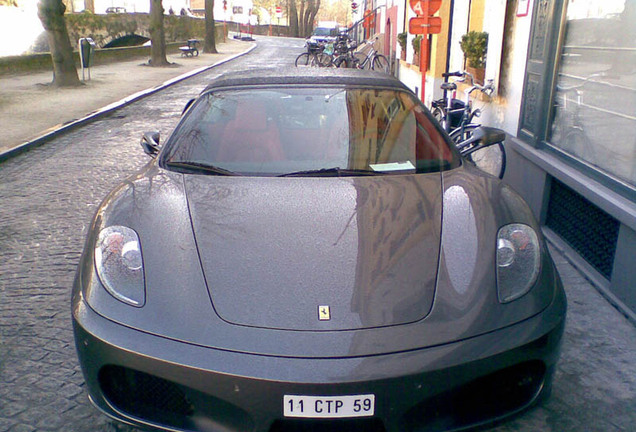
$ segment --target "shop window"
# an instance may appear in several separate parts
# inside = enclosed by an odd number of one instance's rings
[[[568,0],[563,40],[552,100],[552,110],[547,139],[548,143],[574,159],[632,188],[636,186],[636,24],[636,0]]]

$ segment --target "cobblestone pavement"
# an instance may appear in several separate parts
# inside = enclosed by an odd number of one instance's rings
[[[265,59],[276,64],[291,63],[299,50],[281,49],[285,42],[268,39],[249,55],[178,84],[115,112],[109,116],[59,137],[45,145],[0,164],[0,431],[20,432],[39,431],[128,431],[132,429],[114,423],[99,413],[88,403],[74,347],[70,313],[70,293],[74,275],[90,220],[98,204],[113,187],[148,160],[138,144],[141,131],[160,130],[164,138],[172,130],[186,101],[197,94],[210,77],[233,68],[254,67]],[[603,299],[555,249],[555,260],[565,283],[569,299],[569,310],[562,357],[557,373],[552,398],[544,405],[486,431],[632,431],[636,422],[636,329]]]

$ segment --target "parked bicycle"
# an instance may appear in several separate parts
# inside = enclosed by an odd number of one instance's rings
[[[337,56],[333,59],[333,65],[337,67],[342,67],[364,69],[369,69],[388,73],[390,68],[388,59],[377,51],[374,46],[375,42],[377,41],[377,37],[363,42],[363,45],[369,47],[365,54],[364,49],[357,51],[359,47],[355,42],[350,41],[345,45],[341,44],[337,46],[336,52]]]
[[[456,82],[448,82],[448,77],[459,77],[458,82],[465,80],[464,72],[458,71],[457,72],[443,73],[444,81],[441,86],[443,93],[443,98],[432,101],[432,107],[431,111],[433,115],[440,123],[447,132],[450,132],[451,128],[455,128],[459,126],[461,120],[463,115],[464,102],[456,98],[457,86]]]
[[[490,97],[494,91],[494,85],[491,79],[483,86],[474,83],[472,75],[464,70],[442,74],[445,80],[441,87],[444,92],[443,97],[432,103],[432,114],[449,134],[459,151],[470,161],[474,163],[483,170],[501,178],[505,170],[506,162],[505,150],[503,144],[505,140],[505,133],[500,130],[486,127],[474,122],[475,118],[480,117],[482,111],[478,108],[474,109],[470,94],[479,91]],[[464,100],[456,98],[457,82],[464,82],[470,80],[471,86],[464,90]],[[495,144],[487,148],[482,148],[484,139]],[[455,82],[448,82],[449,77],[456,77]]]
[[[472,121],[477,117],[481,116],[481,108],[473,109],[473,104],[471,98],[471,94],[477,90],[490,97],[494,91],[494,85],[491,79],[483,86],[474,83],[471,73],[460,71],[442,74],[445,78],[452,77],[458,77],[458,79],[451,83],[445,81],[441,87],[444,91],[444,97],[433,102],[432,107],[432,113],[438,120],[449,134],[455,143],[459,143],[465,141],[470,137],[473,130],[481,125]],[[457,82],[464,82],[469,79],[472,85],[464,91],[464,100],[460,100],[455,97],[457,88]],[[451,92],[450,96],[447,94]]]
[[[373,41],[369,40],[365,41],[364,44],[369,46],[370,48],[365,55],[361,52],[354,54],[356,61],[355,67],[362,69],[370,69],[378,71],[387,72],[389,71],[389,62],[387,58],[376,50],[374,45],[377,40],[377,36]],[[361,59],[360,55],[364,55],[364,57]]]
[[[550,140],[567,152],[584,160],[592,163],[596,162],[596,156],[593,143],[585,132],[585,126],[580,114],[585,85],[601,74],[595,74],[585,79],[580,85],[567,86],[560,84],[556,84],[557,96],[555,99],[554,115]]]
[[[306,42],[307,51],[299,55],[295,60],[295,67],[304,67],[308,66],[313,67],[328,67],[332,65],[332,60],[333,44],[315,43]]]

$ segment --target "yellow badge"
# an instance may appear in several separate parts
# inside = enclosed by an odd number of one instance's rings
[[[329,320],[331,319],[330,312],[330,307],[326,305],[322,305],[318,306],[318,314],[319,320],[324,321]]]

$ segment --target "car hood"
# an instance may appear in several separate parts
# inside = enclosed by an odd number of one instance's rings
[[[441,225],[441,175],[331,178],[240,178],[190,175],[184,181],[200,261],[213,307],[220,318],[232,324],[254,327],[290,330],[348,330],[400,325],[421,320],[431,311],[439,264]]]

